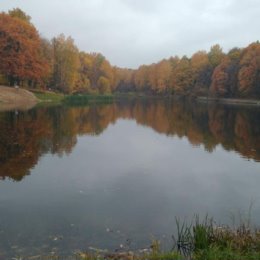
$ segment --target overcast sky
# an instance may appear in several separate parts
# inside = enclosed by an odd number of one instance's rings
[[[214,44],[219,43],[225,51],[235,46],[243,47],[256,40],[260,40],[260,0],[160,0],[46,0],[42,1],[36,0],[0,0],[0,11],[6,11],[18,6],[32,17],[32,21],[42,35],[49,39],[61,33],[72,36],[79,49],[89,52],[100,52],[109,59],[112,65],[135,68],[142,64],[149,64],[174,55],[189,55],[199,50],[208,50]]]

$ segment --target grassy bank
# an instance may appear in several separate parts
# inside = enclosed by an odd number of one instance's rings
[[[189,224],[185,222],[176,221],[178,233],[175,242],[175,247],[180,254],[185,256],[189,255],[193,260],[229,260],[234,259],[238,260],[255,259],[260,259],[260,230],[251,228],[249,221],[244,221],[238,226],[233,228],[226,226],[216,225],[216,222],[212,219],[207,217],[201,221],[197,216],[193,223]]]
[[[91,103],[110,103],[119,98],[125,98],[130,99],[134,98],[149,99],[168,98],[179,99],[185,96],[167,95],[168,96],[162,95],[155,95],[136,92],[128,92],[124,93],[116,92],[112,94],[102,94],[104,95],[98,94],[94,95],[88,94],[82,94],[68,95],[56,92],[39,90],[30,90],[38,99],[41,103],[60,104],[62,103],[74,105],[85,105]],[[247,105],[260,106],[260,100],[244,99],[221,98],[201,97],[189,97],[195,99],[200,102],[208,102],[225,104],[240,105]]]
[[[46,102],[59,103],[63,101],[65,97],[66,96],[60,93],[50,92],[36,91],[32,91],[37,98],[42,102]]]
[[[249,222],[245,222],[236,227],[232,228],[228,226],[222,226],[216,225],[213,219],[206,217],[200,221],[199,217],[195,217],[193,221],[189,223],[185,221],[182,222],[176,218],[177,234],[173,238],[173,248],[167,252],[161,250],[160,241],[153,240],[150,247],[145,249],[139,250],[135,252],[129,250],[113,252],[109,252],[105,250],[94,249],[96,251],[87,252],[80,252],[69,258],[68,259],[95,260],[152,260],[260,260],[260,230],[251,228],[250,229]],[[45,259],[67,259],[64,257],[59,258],[54,256],[51,258],[42,258]]]
[[[110,103],[114,101],[115,96],[113,95],[69,95],[64,97],[63,101],[65,104],[78,105],[83,105],[91,103],[102,103],[102,104],[106,103]]]
[[[260,106],[260,100],[252,99],[246,99],[228,98],[221,98],[203,97],[197,97],[197,100],[203,102],[209,102],[225,104],[236,105],[247,105]]]
[[[159,242],[154,241],[151,246],[151,250],[149,253],[141,254],[126,253],[105,255],[93,255],[86,253],[81,255],[81,259],[89,260],[106,259],[115,259],[158,260],[189,260],[187,259],[196,260],[260,260],[260,232],[256,230],[253,231],[243,225],[242,225],[236,229],[232,229],[228,227],[214,227],[213,222],[207,220],[207,222],[198,222],[194,225],[183,224],[178,226],[178,233],[173,250],[169,252],[161,252]]]
[[[162,253],[145,255],[139,256],[131,255],[126,255],[122,257],[115,255],[113,259],[113,257],[108,257],[110,258],[104,257],[103,260],[107,259],[116,260],[120,259],[125,260],[130,260],[134,259],[139,260],[258,260],[260,259],[260,255],[259,253],[255,253],[241,254],[232,250],[226,249],[222,250],[222,249],[216,247],[215,249],[214,247],[210,249],[199,253],[197,253],[191,256],[186,256],[186,257],[182,255],[177,252]],[[97,258],[82,257],[82,260],[94,260],[101,259],[103,258],[95,257]]]
[[[123,98],[131,99],[134,98],[148,99],[169,98],[177,99],[184,98],[184,96],[170,95],[154,95],[146,93],[138,92],[127,92],[123,93],[119,92],[116,92],[112,94],[94,94],[75,94],[68,95],[58,92],[42,90],[28,89],[29,91],[20,88],[19,90],[11,87],[0,86],[0,102],[3,104],[17,105],[19,103],[23,103],[28,104],[30,100],[35,99],[34,103],[41,102],[39,103],[59,104],[63,103],[75,105],[84,105],[90,103],[111,103],[114,99]],[[247,105],[260,106],[260,100],[246,99],[221,98],[203,97],[189,97],[187,98],[195,99],[200,102],[206,102],[227,104],[238,105]],[[15,98],[11,98],[15,95]]]
[[[90,103],[98,103],[98,102],[102,103],[111,102],[113,101],[115,96],[113,95],[67,95],[59,93],[47,91],[35,91],[33,90],[34,95],[37,97],[41,104],[42,103],[63,104],[80,105],[84,105]]]

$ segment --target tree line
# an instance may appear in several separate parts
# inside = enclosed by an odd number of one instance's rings
[[[260,98],[260,43],[256,41],[245,48],[234,48],[225,54],[219,44],[212,46],[209,52],[203,51],[198,51],[190,57],[185,56],[181,57],[175,56],[150,65],[143,65],[136,69],[119,68],[111,65],[107,59],[100,53],[87,53],[79,50],[71,37],[67,37],[61,34],[50,40],[42,38],[35,27],[31,22],[31,17],[18,8],[0,14],[0,83],[12,85],[17,84],[23,87],[49,89],[66,93],[106,94],[113,92],[134,92],[159,95],[178,95],[247,98]]]

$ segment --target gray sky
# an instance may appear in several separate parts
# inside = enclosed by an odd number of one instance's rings
[[[42,35],[49,39],[61,33],[72,36],[79,49],[89,52],[100,52],[114,65],[135,68],[142,64],[149,64],[174,55],[190,55],[199,50],[208,50],[214,43],[219,43],[225,51],[233,47],[243,47],[252,42],[260,39],[260,0],[254,0],[156,0],[46,0],[42,1],[32,0],[0,0],[0,11],[6,11],[18,6],[32,17],[32,21]]]

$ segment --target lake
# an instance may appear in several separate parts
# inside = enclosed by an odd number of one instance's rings
[[[175,217],[191,219],[196,214],[213,216],[217,223],[232,224],[247,218],[250,213],[252,225],[260,225],[260,108],[254,107],[221,105],[171,100],[149,99],[121,99],[109,104],[94,104],[83,106],[64,106],[40,107],[24,112],[20,111],[0,112],[0,260],[10,257],[58,254],[63,255],[71,255],[76,252],[96,248],[114,250],[122,248],[132,250],[149,247],[152,239],[160,239],[163,245],[172,245],[171,235],[175,232]]]

